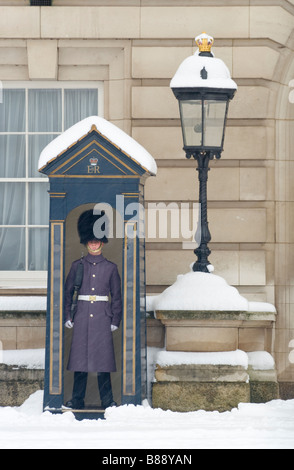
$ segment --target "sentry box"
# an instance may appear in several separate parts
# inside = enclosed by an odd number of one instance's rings
[[[144,184],[147,177],[156,174],[156,163],[150,154],[132,138],[111,123],[97,116],[92,116],[81,121],[56,138],[41,152],[38,170],[49,177],[50,217],[46,337],[45,382],[43,408],[55,413],[66,412],[64,405],[71,397],[73,373],[66,370],[68,356],[71,339],[71,331],[64,328],[64,283],[72,262],[87,254],[85,247],[80,244],[77,229],[77,221],[80,214],[86,210],[93,209],[95,214],[104,209],[107,219],[107,234],[109,242],[103,249],[103,256],[117,264],[122,282],[122,297],[123,311],[121,327],[113,333],[116,353],[117,372],[112,375],[114,399],[118,404],[140,404],[146,396],[147,380],[146,366],[145,279],[144,206]],[[85,409],[73,411],[78,418],[103,417],[105,411],[100,407],[97,377],[91,377],[89,373]]]

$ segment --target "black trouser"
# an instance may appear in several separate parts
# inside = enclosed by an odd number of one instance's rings
[[[97,377],[98,385],[100,396],[102,406],[106,408],[113,402],[113,398],[111,381],[110,372],[100,372],[102,373],[97,373]],[[82,401],[85,397],[87,384],[88,374],[87,372],[75,372],[74,377],[73,394],[72,398],[76,400]]]

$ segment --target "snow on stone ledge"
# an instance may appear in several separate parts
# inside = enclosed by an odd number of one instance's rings
[[[251,302],[253,301],[249,302],[249,306],[248,311],[251,312],[269,312],[276,313],[276,309],[275,306],[269,303],[261,302]]]
[[[248,357],[245,351],[238,350],[233,351],[217,352],[184,352],[164,351],[160,351],[157,355],[156,360],[156,364],[162,367],[170,366],[175,365],[182,365],[186,364],[195,365],[222,365],[241,366],[247,369],[248,367]]]
[[[0,364],[5,364],[11,366],[28,368],[29,369],[45,369],[45,349],[23,349],[21,350],[0,350]]]
[[[47,305],[47,297],[31,296],[14,296],[8,297],[4,296],[0,296],[0,311],[46,311]]]
[[[155,311],[166,310],[216,311],[270,312],[275,313],[276,311],[275,307],[271,304],[259,302],[249,302],[245,297],[241,296],[236,288],[231,286],[221,277],[211,273],[193,272],[189,272],[185,274],[178,275],[176,282],[163,291],[162,293],[149,299],[146,305]]]
[[[271,354],[265,351],[257,351],[253,352],[249,352],[247,353],[248,357],[248,363],[251,368],[255,370],[271,370],[275,369],[275,363],[274,359],[271,355]]]
[[[247,370],[250,367],[255,370],[271,370],[275,369],[275,362],[271,354],[265,351],[245,352],[241,350],[234,350],[236,351],[214,352],[185,352],[163,351],[159,351],[156,356],[154,362],[161,367],[165,367],[179,365],[218,365],[241,366]]]
[[[95,125],[99,133],[118,147],[153,175],[157,174],[157,166],[154,159],[145,148],[143,148],[140,144],[118,127],[106,120],[98,116],[91,116],[75,124],[48,144],[43,150],[40,155],[38,166],[39,171],[52,160],[53,160],[73,144],[90,132],[93,125]]]

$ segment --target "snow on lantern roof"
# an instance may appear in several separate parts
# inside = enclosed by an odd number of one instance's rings
[[[170,83],[170,88],[206,88],[237,89],[237,85],[231,78],[230,73],[228,68],[222,60],[215,58],[211,51],[211,47],[214,41],[213,38],[205,33],[203,33],[195,38],[198,49],[195,54],[187,58],[182,62]],[[202,72],[204,69],[205,73]]]
[[[154,159],[145,148],[122,130],[108,121],[98,116],[91,116],[79,122],[68,129],[48,144],[43,150],[40,155],[38,165],[39,171],[65,151],[75,143],[90,132],[94,126],[99,134],[100,134],[112,143],[149,172],[155,176],[157,172],[157,166]]]

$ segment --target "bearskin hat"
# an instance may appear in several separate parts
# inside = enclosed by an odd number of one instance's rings
[[[95,222],[105,215],[105,212],[103,211],[99,214],[94,214],[92,209],[84,212],[79,217],[77,226],[78,232],[80,239],[80,243],[86,245],[90,241],[94,240],[98,240],[104,243],[109,243],[107,238],[104,234],[100,237],[95,236],[94,229]],[[103,222],[101,226],[101,230],[105,232],[105,222]]]

